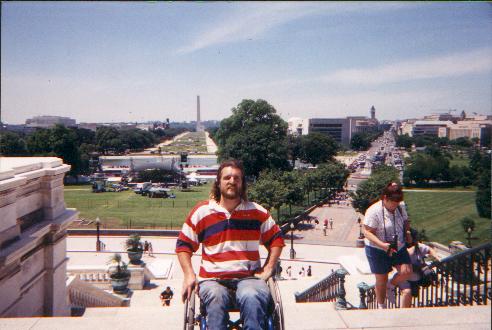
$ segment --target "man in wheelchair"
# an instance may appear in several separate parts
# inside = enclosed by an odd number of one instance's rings
[[[198,281],[198,293],[207,315],[207,325],[209,329],[226,329],[229,317],[228,308],[235,305],[239,308],[243,329],[264,329],[271,296],[266,282],[273,274],[284,244],[280,229],[275,223],[269,212],[259,205],[247,200],[247,188],[242,164],[237,159],[221,163],[216,179],[211,191],[210,200],[198,203],[189,214],[183,226],[176,245],[176,251],[184,276],[182,295],[183,300],[189,299],[193,289]],[[202,243],[202,258],[198,279],[193,269],[191,261],[192,253],[197,251]],[[259,244],[265,245],[269,253],[265,265],[261,266]],[[234,291],[236,296],[230,293]]]

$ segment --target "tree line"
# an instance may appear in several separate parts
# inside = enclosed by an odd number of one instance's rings
[[[405,167],[403,179],[404,186],[433,186],[438,185],[451,187],[454,186],[460,186],[467,187],[473,185],[477,187],[476,198],[476,205],[478,213],[482,217],[491,218],[491,202],[490,198],[491,194],[491,154],[481,149],[476,147],[476,142],[466,138],[462,138],[452,141],[446,139],[429,136],[421,136],[414,139],[410,138],[415,144],[426,148],[423,150],[410,153],[410,157],[405,159]],[[454,156],[451,151],[467,155],[469,161],[469,165],[449,165]],[[407,141],[409,137],[403,135],[403,140]],[[436,183],[430,184],[431,180]]]
[[[91,153],[96,152],[104,154],[120,154],[126,151],[135,151],[150,147],[159,141],[159,135],[150,131],[146,131],[134,128],[128,129],[102,126],[97,128],[95,132],[88,129],[67,127],[60,125],[56,125],[52,128],[46,129],[37,129],[33,133],[29,134],[18,133],[7,131],[2,132],[0,136],[0,154],[6,156],[53,156],[62,158],[64,162],[71,165],[71,170],[68,175],[86,174],[90,174],[90,166],[89,162]]]

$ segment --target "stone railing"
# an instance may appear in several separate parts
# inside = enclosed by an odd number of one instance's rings
[[[339,269],[336,271],[331,273],[331,274],[307,289],[301,292],[294,293],[296,302],[324,302],[337,300],[336,305],[337,309],[347,309],[347,303],[345,297],[346,293],[344,285],[345,281],[345,276],[349,273],[343,269]]]
[[[67,268],[67,273],[70,275],[77,275],[79,279],[101,289],[111,289],[110,279],[107,267],[96,265],[89,265],[85,266],[78,266],[76,267],[72,266]],[[149,273],[144,262],[140,265],[127,265],[131,275],[128,288],[134,290],[142,290],[145,284],[145,282],[149,280]]]
[[[82,280],[80,280],[78,276],[70,276],[67,281],[68,297],[69,297],[70,305],[75,308],[86,307],[115,307],[128,306],[128,298],[119,297],[94,286]]]
[[[482,305],[489,305],[492,298],[491,253],[492,243],[487,243],[477,247],[466,250],[442,259],[440,262],[433,262],[430,265],[435,274],[433,283],[426,288],[420,287],[418,292],[418,296],[412,298],[412,307],[420,307]],[[360,292],[360,309],[376,309],[377,305],[374,285],[370,286],[363,282],[358,284],[358,288]],[[390,305],[387,301],[388,308],[399,308],[401,305],[401,292],[397,287],[397,294],[395,303]]]

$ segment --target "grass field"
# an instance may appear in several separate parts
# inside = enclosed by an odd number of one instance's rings
[[[80,218],[94,220],[97,216],[101,219],[103,228],[181,228],[183,221],[194,205],[199,201],[208,199],[210,184],[198,187],[194,187],[192,192],[182,192],[175,189],[176,199],[153,199],[136,194],[131,191],[116,193],[111,192],[103,193],[91,193],[91,186],[65,186],[65,200],[68,207],[77,208],[80,212]],[[412,222],[412,226],[420,230],[425,229],[429,239],[447,245],[450,241],[459,240],[466,243],[466,237],[460,222],[463,217],[468,216],[476,222],[476,228],[472,236],[479,238],[471,243],[475,245],[489,241],[491,237],[491,219],[480,218],[477,213],[475,203],[475,192],[441,191],[411,191],[405,190],[405,199]],[[288,206],[281,209],[283,219],[288,218]],[[300,211],[300,207],[293,207],[292,212]],[[277,218],[276,210],[272,210],[272,217]]]
[[[97,216],[101,219],[103,228],[114,227],[127,228],[180,228],[185,218],[193,206],[199,201],[208,199],[208,195],[210,190],[210,184],[198,187],[193,187],[193,191],[187,192],[183,192],[179,190],[172,190],[176,197],[175,199],[150,198],[138,195],[131,191],[98,193],[91,193],[91,186],[69,186],[65,187],[65,200],[68,207],[79,209],[81,219],[90,219],[94,220]]]
[[[468,167],[470,161],[467,155],[465,154],[463,154],[453,153],[453,159],[450,160],[449,165],[449,166],[456,165],[460,166],[464,166]]]
[[[475,221],[475,230],[471,236],[479,238],[472,241],[472,246],[490,241],[491,235],[491,220],[486,218],[480,218],[477,213],[475,203],[475,192],[433,192],[405,191],[405,200],[413,227],[420,229],[425,229],[430,241],[436,241],[448,245],[450,241],[457,240],[467,243],[466,237],[460,221],[463,217],[468,216]]]

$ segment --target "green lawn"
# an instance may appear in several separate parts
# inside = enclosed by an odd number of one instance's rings
[[[189,212],[195,204],[199,201],[208,199],[208,195],[210,190],[210,184],[198,187],[193,187],[193,191],[189,192],[183,192],[179,190],[172,190],[177,199],[148,198],[138,195],[131,191],[120,192],[92,193],[90,186],[69,186],[65,187],[65,199],[67,207],[79,209],[81,218],[94,220],[98,216],[101,220],[104,227],[135,228],[139,227],[156,228],[180,228]]]
[[[405,191],[405,201],[408,207],[409,214],[412,222],[412,226],[420,230],[425,229],[430,241],[436,241],[448,246],[450,241],[457,240],[467,243],[466,236],[460,222],[463,217],[468,216],[474,220],[476,225],[472,237],[478,237],[478,239],[471,241],[473,245],[490,241],[491,235],[491,220],[486,218],[481,218],[478,216],[475,204],[475,192],[429,192]]]
[[[469,159],[467,155],[465,154],[463,154],[453,153],[453,159],[450,160],[449,165],[449,166],[456,165],[460,166],[464,166],[468,167],[469,165]]]

